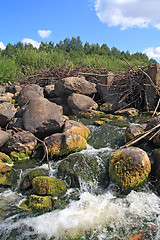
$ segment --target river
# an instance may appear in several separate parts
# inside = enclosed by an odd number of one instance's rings
[[[79,196],[78,200],[71,200],[67,206],[63,209],[55,210],[41,215],[25,212],[17,208],[19,204],[25,197],[18,190],[18,185],[14,190],[1,188],[0,199],[0,239],[5,240],[27,240],[34,239],[43,240],[47,239],[64,240],[111,240],[122,239],[124,240],[137,235],[144,239],[160,239],[160,198],[151,183],[147,181],[144,186],[139,192],[132,191],[126,196],[119,195],[119,190],[116,185],[110,182],[106,188],[101,188],[96,182],[92,183],[79,179],[80,185],[80,189],[69,188],[67,194],[70,195],[77,191]],[[88,122],[88,120],[79,120],[90,129],[92,134],[88,141],[87,149],[80,152],[80,154],[93,157],[103,164],[107,161],[109,154],[117,149],[124,144],[124,138],[125,126],[120,127],[107,123],[102,126],[96,126]],[[58,162],[50,162],[51,168],[50,176],[56,175]],[[47,168],[47,164],[43,163],[41,167]],[[126,121],[126,125],[134,119],[130,119]],[[27,169],[21,169],[22,174]],[[137,124],[139,120],[134,120]]]

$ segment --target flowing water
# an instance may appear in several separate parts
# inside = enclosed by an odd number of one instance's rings
[[[5,240],[25,240],[31,239],[46,240],[44,239],[69,240],[73,239],[76,240],[86,240],[92,239],[97,240],[122,239],[126,240],[133,236],[138,236],[142,239],[160,239],[160,198],[156,193],[148,180],[140,192],[131,191],[127,196],[120,195],[119,190],[111,181],[106,188],[101,188],[96,181],[93,183],[79,179],[80,183],[80,189],[77,189],[79,197],[78,200],[71,200],[65,208],[61,210],[57,210],[39,215],[33,214],[35,213],[25,212],[17,208],[19,204],[25,197],[17,190],[10,190],[2,188],[0,190],[0,239]],[[112,126],[106,123],[105,125],[98,127],[91,124],[87,125],[92,132],[92,136],[88,140],[88,146],[86,150],[79,153],[86,156],[91,156],[97,159],[101,163],[106,163],[107,160],[110,153],[114,151],[124,143],[124,135],[125,127]],[[55,165],[52,161],[52,170],[49,175],[56,175],[58,161]],[[67,194],[70,195],[74,193],[75,189],[69,188]],[[46,163],[42,167],[48,168],[47,167]],[[83,123],[87,124],[86,119]],[[22,174],[26,171],[24,168]]]

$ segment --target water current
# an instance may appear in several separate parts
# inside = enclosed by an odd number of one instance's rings
[[[15,190],[0,188],[0,239],[5,240],[23,240],[34,239],[43,240],[47,239],[64,240],[85,240],[89,239],[98,240],[105,240],[128,239],[133,236],[139,236],[143,239],[160,239],[160,198],[148,181],[146,183],[144,187],[138,192],[132,191],[126,196],[120,195],[117,187],[111,181],[105,189],[100,189],[100,186],[96,182],[92,183],[79,179],[80,183],[80,189],[77,189],[79,196],[79,200],[70,200],[69,204],[62,210],[57,210],[39,215],[32,213],[25,212],[17,208],[19,204],[25,197],[18,190],[18,186]],[[84,121],[83,123],[89,127],[93,135],[88,140],[88,145],[86,150],[80,152],[80,154],[96,158],[99,162],[104,163],[108,158],[109,154],[119,148],[124,142],[124,137],[125,127],[120,127],[109,125],[107,122],[105,125],[97,127]],[[55,175],[57,170],[57,163],[51,162],[52,170],[49,175]],[[69,188],[67,194],[69,195],[73,193],[75,189]],[[40,167],[47,168],[47,164],[44,164]],[[22,169],[22,175],[27,169]]]

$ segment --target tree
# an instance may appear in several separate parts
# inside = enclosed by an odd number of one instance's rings
[[[91,54],[91,47],[89,43],[87,41],[84,46],[84,50],[85,54]]]
[[[101,54],[104,55],[111,55],[111,53],[110,48],[106,45],[108,44],[103,44],[101,47]]]

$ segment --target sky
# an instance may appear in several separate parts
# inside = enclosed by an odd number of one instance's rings
[[[58,43],[66,38],[70,38],[79,36],[84,45],[87,41],[91,44],[107,44],[109,48],[116,47],[118,50],[133,53],[139,52],[146,53],[149,58],[155,59],[160,63],[160,0],[44,0],[3,0],[0,4],[1,9],[0,20],[0,48],[4,50],[8,43],[15,44],[18,42],[29,43],[38,48],[41,41]]]

